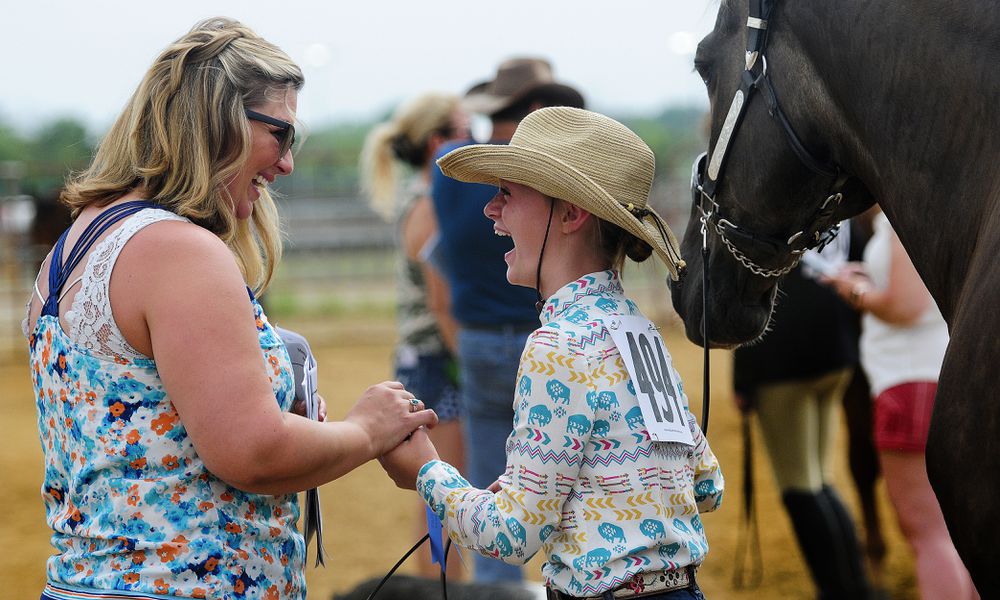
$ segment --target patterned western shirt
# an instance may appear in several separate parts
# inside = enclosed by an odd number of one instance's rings
[[[542,326],[531,335],[522,354],[514,403],[514,428],[506,443],[507,465],[497,494],[472,487],[450,464],[432,460],[421,469],[416,487],[445,525],[451,538],[458,544],[514,564],[523,564],[541,549],[547,559],[542,571],[548,585],[574,596],[593,595],[622,586],[638,573],[700,564],[709,550],[699,512],[715,510],[722,500],[723,480],[719,465],[682,396],[695,446],[652,441],[647,432],[632,382],[620,354],[604,324],[613,315],[641,315],[633,302],[625,297],[617,272],[592,273],[564,286],[545,303],[541,315]]]

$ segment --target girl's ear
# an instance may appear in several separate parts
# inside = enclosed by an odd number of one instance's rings
[[[559,212],[561,228],[562,232],[567,234],[575,232],[584,227],[593,216],[591,213],[571,203],[563,201],[559,201],[562,205]]]

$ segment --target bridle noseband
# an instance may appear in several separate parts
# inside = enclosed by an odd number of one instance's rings
[[[833,217],[843,198],[842,191],[849,177],[838,165],[818,159],[805,148],[782,109],[767,73],[766,48],[769,18],[777,0],[750,0],[746,60],[746,66],[741,76],[740,87],[735,94],[710,159],[707,152],[698,156],[693,164],[691,185],[693,201],[700,213],[703,250],[707,249],[707,237],[710,230],[716,233],[727,249],[740,264],[756,275],[767,278],[779,277],[791,271],[798,263],[802,253],[811,248],[822,248],[838,234],[839,228]],[[812,218],[810,224],[793,234],[786,240],[764,234],[754,233],[725,217],[716,199],[716,189],[724,172],[731,145],[754,94],[759,89],[767,105],[769,114],[779,122],[792,149],[803,164],[812,171],[833,180],[829,193]],[[762,267],[747,255],[752,247],[757,255],[770,256],[789,254],[792,258],[791,263],[775,268]]]

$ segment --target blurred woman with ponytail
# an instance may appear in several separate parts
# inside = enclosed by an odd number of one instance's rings
[[[69,180],[62,198],[76,218],[41,266],[25,321],[45,470],[42,492],[56,554],[49,558],[43,599],[104,598],[232,598],[305,599],[305,542],[295,526],[300,512],[295,494],[336,478],[392,448],[418,427],[433,425],[437,418],[396,381],[371,386],[342,422],[319,422],[289,412],[295,390],[288,353],[254,297],[268,286],[281,255],[278,216],[267,187],[294,167],[295,115],[303,74],[284,52],[238,22],[217,17],[200,23],[160,53],[101,144],[90,167]]]
[[[398,341],[395,351],[395,378],[437,413],[440,422],[429,434],[440,454],[450,463],[461,469],[465,463],[460,419],[461,409],[457,386],[457,370],[454,358],[456,325],[450,313],[449,291],[445,280],[434,266],[438,227],[429,193],[431,161],[444,141],[468,136],[468,118],[460,107],[458,96],[428,93],[401,105],[387,122],[377,125],[368,136],[361,157],[362,185],[373,207],[383,218],[396,224],[399,248],[396,267]],[[438,570],[426,552],[418,553],[420,574],[434,578]],[[453,579],[461,575],[461,561],[450,561],[448,576]],[[422,501],[418,504],[420,528],[424,528],[424,506]]]

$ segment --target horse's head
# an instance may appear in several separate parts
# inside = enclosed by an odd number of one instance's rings
[[[750,0],[763,14],[755,14],[734,0],[722,0],[714,30],[700,42],[694,65],[707,85],[711,103],[710,152],[696,159],[692,175],[693,208],[691,218],[681,248],[688,269],[672,287],[673,304],[685,323],[688,337],[697,343],[704,343],[702,332],[704,269],[710,274],[707,310],[711,346],[733,346],[757,338],[765,331],[775,302],[779,278],[797,264],[800,253],[821,244],[839,219],[856,213],[871,202],[870,194],[838,166],[827,125],[836,119],[836,110],[801,46],[799,34],[781,20],[793,5],[786,2],[770,25],[770,2]]]

